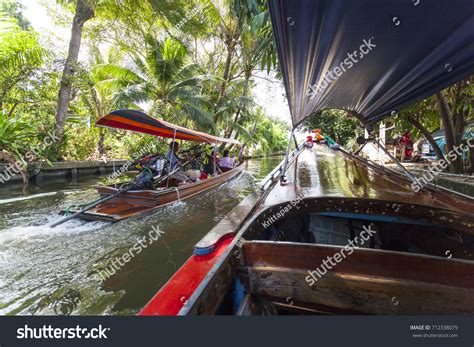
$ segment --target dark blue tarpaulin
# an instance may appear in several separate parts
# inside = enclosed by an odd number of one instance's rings
[[[474,0],[269,0],[270,11],[280,62],[294,126],[318,111],[330,108],[353,110],[364,123],[373,123],[418,100],[426,97],[474,73]]]

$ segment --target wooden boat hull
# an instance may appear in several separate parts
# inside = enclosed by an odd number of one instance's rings
[[[100,205],[80,215],[79,218],[86,220],[116,222],[141,213],[149,212],[176,201],[185,199],[217,186],[233,178],[242,172],[243,168],[243,164],[241,164],[234,169],[216,176],[198,182],[171,188],[160,190],[133,190],[127,191]],[[107,186],[97,186],[96,188],[99,194],[103,197],[116,193],[118,188]]]
[[[463,314],[474,313],[474,202],[464,197],[433,190],[417,193],[413,192],[404,178],[383,168],[369,165],[344,151],[330,150],[326,147],[316,146],[311,150],[305,150],[288,168],[288,182],[279,185],[277,178],[260,196],[250,196],[239,205],[200,242],[196,245],[194,254],[142,310],[141,315],[204,315],[227,314],[248,315],[271,314]],[[379,238],[370,241],[366,248],[354,248],[348,257],[329,269],[320,277],[314,270],[322,270],[325,259],[341,252],[346,241],[353,238],[352,228],[375,224]],[[311,229],[313,218],[319,219],[327,231],[346,232],[342,243],[312,241],[293,231]],[[341,221],[331,225],[331,220]],[[296,209],[292,203],[298,200]]]

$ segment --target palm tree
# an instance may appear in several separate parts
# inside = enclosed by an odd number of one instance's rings
[[[196,127],[203,130],[212,130],[214,126],[212,117],[208,110],[212,107],[201,93],[201,81],[206,78],[198,66],[194,64],[186,64],[187,49],[179,42],[169,38],[164,41],[159,41],[149,35],[146,40],[149,48],[146,53],[145,57],[132,53],[133,59],[133,67],[127,67],[114,64],[106,64],[97,67],[99,73],[111,76],[116,85],[119,90],[115,96],[117,102],[141,104],[150,103],[150,114],[159,115],[167,120]]]
[[[16,20],[9,17],[5,14],[0,13],[0,111],[12,115],[18,104],[13,93],[17,86],[28,81],[37,70],[43,65],[47,58],[51,56],[51,52],[40,45],[37,33],[30,31],[23,31],[18,25]]]
[[[31,140],[34,135],[33,128],[29,123],[24,121],[15,113],[19,105],[25,101],[21,91],[31,86],[31,79],[51,55],[51,52],[40,46],[37,33],[23,30],[18,24],[17,20],[10,17],[4,12],[0,12],[0,159],[5,161],[16,167],[26,149],[31,146]],[[25,185],[29,182],[24,171],[20,170]]]
[[[82,91],[80,95],[81,100],[85,106],[89,115],[93,115],[93,120],[96,120],[105,115],[114,109],[128,106],[116,97],[117,93],[128,85],[124,83],[118,83],[114,75],[109,73],[102,67],[120,63],[120,55],[117,49],[110,49],[106,57],[104,57],[97,45],[92,45],[90,49],[90,54],[91,58],[90,65],[93,66],[87,76],[87,86]],[[102,157],[105,153],[105,149],[104,145],[105,139],[105,132],[103,128],[99,128],[99,139],[97,145],[97,152]]]

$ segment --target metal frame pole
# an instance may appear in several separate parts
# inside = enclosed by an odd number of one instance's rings
[[[294,130],[292,130],[288,139],[288,143],[286,151],[285,160],[282,169],[282,174],[280,180],[281,183],[286,183],[286,173],[288,162],[289,155],[291,147],[291,140],[294,135]]]
[[[173,142],[171,148],[171,154],[169,166],[169,172],[172,172],[171,165],[172,160],[174,156],[174,151],[176,136],[176,129],[174,129],[173,134]],[[166,188],[170,187],[169,186],[169,181],[171,174],[169,174],[167,180]]]
[[[374,139],[374,141],[378,146],[390,159],[394,161],[397,166],[404,172],[405,172],[406,176],[410,178],[414,183],[417,183],[418,182],[416,178],[399,162],[397,158],[393,157],[393,155],[387,151],[385,147],[380,143],[378,139]]]
[[[216,175],[216,163],[217,147],[217,143],[214,144],[213,162],[213,175]]]
[[[293,131],[292,133],[293,137],[292,135],[295,144],[295,148],[298,149],[298,144],[295,133]]]

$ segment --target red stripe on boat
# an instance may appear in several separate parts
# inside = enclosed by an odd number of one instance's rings
[[[139,314],[140,316],[161,315],[170,316],[177,315],[190,297],[227,248],[234,237],[229,237],[221,242],[217,247],[215,251],[207,255],[202,256],[192,255],[185,263],[145,306]]]

